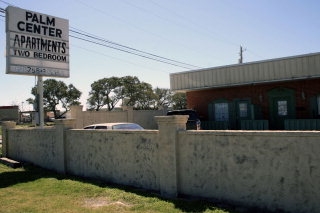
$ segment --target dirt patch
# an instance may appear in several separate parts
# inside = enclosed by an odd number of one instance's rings
[[[88,198],[84,200],[84,206],[88,208],[97,208],[107,206],[113,205],[125,207],[130,207],[131,205],[121,201],[111,201],[107,198],[103,197],[98,197],[96,198]]]

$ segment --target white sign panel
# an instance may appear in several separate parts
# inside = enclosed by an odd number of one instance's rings
[[[69,24],[68,20],[30,11],[15,7],[10,6],[6,8],[6,27],[7,43],[6,54],[7,58],[6,73],[9,74],[36,75],[59,77],[69,77]]]

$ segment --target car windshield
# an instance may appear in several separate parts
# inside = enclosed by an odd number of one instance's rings
[[[88,126],[83,129],[94,129],[94,126]]]
[[[143,128],[137,124],[117,124],[115,125],[114,126],[113,124],[112,129],[123,129],[132,130],[130,129],[142,130]]]
[[[103,125],[99,126],[98,125],[94,128],[97,129],[107,129],[107,126]]]

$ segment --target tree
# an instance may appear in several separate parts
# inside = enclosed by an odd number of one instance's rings
[[[172,97],[172,105],[173,109],[185,109],[187,108],[187,104],[186,95],[185,93],[175,93]]]
[[[139,92],[136,97],[135,106],[136,109],[146,110],[151,109],[155,109],[156,107],[156,96],[152,89],[152,87],[150,84],[143,82],[140,83],[136,85],[137,89]]]
[[[124,104],[128,106],[134,106],[141,97],[140,91],[142,90],[142,86],[138,78],[134,76],[127,76],[119,78],[117,77],[105,78],[101,79],[91,84],[91,90],[89,93],[89,97],[87,101],[89,105],[89,109],[98,111],[106,105],[109,111],[110,111],[118,104],[120,100],[123,100]]]
[[[55,80],[56,79],[48,79],[43,82],[43,95],[44,109],[47,111],[52,111],[54,114],[55,118],[58,118],[65,114],[69,109],[71,105],[80,105],[79,99],[81,95],[81,93],[75,86],[71,84],[67,86],[64,82]],[[29,103],[37,103],[38,98],[37,89],[36,87],[33,87],[31,92],[35,97],[32,102],[32,98],[27,99]],[[57,107],[60,103],[63,109],[65,109],[65,112],[64,112],[59,115],[57,113]]]
[[[67,89],[66,94],[64,97],[62,97],[60,101],[63,107],[67,111],[69,110],[70,106],[75,105],[77,106],[81,104],[79,101],[80,95],[81,97],[81,93],[73,84],[69,84]]]
[[[156,95],[156,109],[158,109],[160,107],[168,107],[172,102],[172,95],[173,95],[170,89],[168,89],[156,87],[154,90],[154,94]]]
[[[127,106],[131,106],[137,109],[141,109],[145,110],[149,109],[156,110],[162,107],[171,106],[173,102],[173,93],[168,89],[160,88],[158,87],[153,90],[152,85],[146,82],[142,82],[135,76],[126,76],[117,78],[119,77],[104,78],[97,81],[91,84],[91,90],[89,93],[89,97],[87,100],[88,106],[89,104],[89,109],[98,111],[106,105],[110,112],[122,99],[122,105]],[[184,103],[181,107],[183,99],[177,99],[180,95],[177,95],[175,103],[175,107],[179,107],[186,108],[185,94],[184,97]]]
[[[151,84],[144,82],[140,82],[140,80],[135,76],[126,76],[122,78],[122,84],[121,91],[123,99],[123,104],[127,106],[132,106],[136,109],[157,109],[156,102],[157,97],[153,91],[152,86]]]
[[[140,94],[139,88],[140,80],[135,76],[126,76],[121,78],[121,93],[125,103],[122,104],[125,104],[127,106],[134,106],[136,103]]]
[[[121,83],[122,83],[120,78],[116,77],[113,77],[109,78],[104,78],[97,81],[91,84],[91,90],[89,93],[89,97],[87,101],[89,105],[89,109],[99,111],[103,106],[107,105],[108,110],[111,111],[122,98]]]

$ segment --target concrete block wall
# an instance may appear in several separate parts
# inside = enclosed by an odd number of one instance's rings
[[[58,172],[65,173],[65,151],[65,130],[73,128],[75,123],[73,119],[68,120],[55,120],[55,127],[39,128],[16,128],[15,122],[9,121],[2,123],[3,143],[3,155],[19,161],[30,162],[42,167],[48,169],[54,170]]]
[[[165,197],[176,197],[181,194],[191,196],[220,200],[268,209],[276,212],[282,210],[289,212],[320,212],[320,131],[198,131],[192,130],[186,131],[185,127],[187,116],[159,116],[155,118],[160,130],[128,131],[109,131],[72,129],[76,122],[72,120],[56,120],[56,127],[49,129],[17,129],[10,123],[3,123],[3,145],[5,155],[16,160],[22,160],[63,173],[69,173],[81,176],[101,179],[105,181],[135,186],[158,191]]]
[[[158,131],[154,130],[136,131],[124,131],[120,130],[116,131],[86,130],[68,130],[66,136],[66,169],[69,173],[80,176],[100,179],[104,181],[144,188],[159,191],[159,171],[158,152],[159,146],[157,141]]]
[[[252,206],[257,206],[277,212],[280,210],[285,210],[289,212],[320,212],[320,157],[319,153],[320,149],[320,132],[308,131],[310,132],[258,131],[206,131],[204,132],[186,131],[179,133],[178,154],[179,193],[203,197],[220,199]]]
[[[29,129],[24,129],[14,129],[14,131],[7,131],[7,139],[3,139],[3,148],[5,151],[4,155],[16,160],[20,161],[29,162],[34,162],[38,165],[45,168],[54,170],[58,166],[55,161],[60,157],[61,153],[56,148],[56,143],[55,132],[53,128],[39,129],[33,129],[32,131]]]

